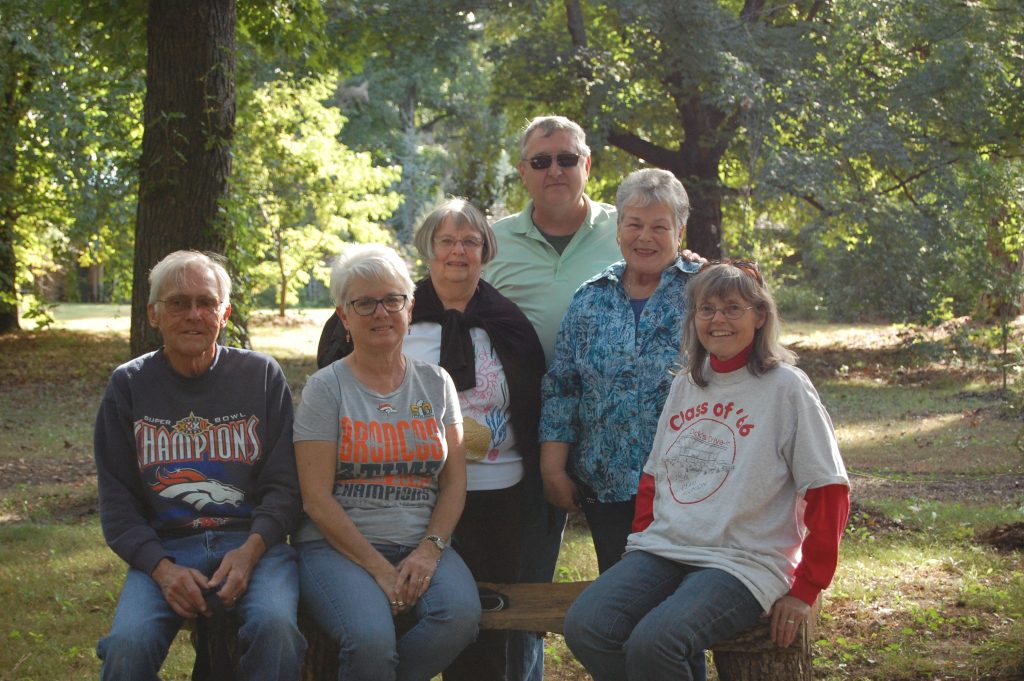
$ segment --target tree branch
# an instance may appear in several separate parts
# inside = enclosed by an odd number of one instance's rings
[[[608,143],[656,167],[671,171],[678,175],[679,167],[679,157],[678,153],[652,143],[636,135],[621,128],[615,127],[608,133]]]

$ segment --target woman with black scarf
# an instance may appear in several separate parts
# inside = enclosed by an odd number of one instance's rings
[[[429,267],[429,276],[416,284],[412,322],[403,349],[408,356],[439,364],[449,372],[455,384],[463,412],[468,479],[466,505],[453,537],[453,544],[478,581],[506,583],[518,581],[522,489],[527,479],[539,484],[537,431],[540,409],[540,381],[544,371],[544,354],[534,329],[518,307],[481,279],[482,267],[497,254],[494,234],[481,212],[464,199],[448,199],[427,216],[415,234],[415,245]],[[443,674],[446,681],[502,681],[505,673],[505,631],[482,631],[476,643],[470,645]],[[324,366],[348,353],[343,330],[333,315],[321,337],[317,364]]]

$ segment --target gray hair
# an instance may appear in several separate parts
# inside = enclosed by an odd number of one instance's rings
[[[681,233],[690,213],[690,204],[688,196],[681,182],[669,171],[653,168],[636,170],[625,178],[618,188],[615,201],[618,214],[617,221],[621,224],[625,209],[630,206],[643,207],[662,204],[671,207],[675,217],[674,229],[677,236]]]
[[[447,218],[451,218],[457,227],[468,225],[474,229],[483,240],[482,265],[490,262],[497,255],[497,244],[495,235],[486,218],[474,205],[464,198],[453,197],[443,202],[424,219],[414,236],[414,244],[421,256],[429,260],[434,258],[435,254],[433,246],[434,235]]]
[[[731,294],[736,294],[765,314],[765,322],[754,334],[753,347],[747,362],[747,369],[757,377],[774,368],[781,363],[796,364],[797,355],[783,346],[780,341],[780,323],[776,303],[766,282],[758,281],[748,269],[735,266],[728,261],[706,264],[698,274],[686,282],[685,293],[687,309],[683,325],[683,338],[682,347],[687,359],[686,371],[698,386],[705,387],[709,384],[704,374],[708,351],[700,342],[696,330],[696,313],[698,305],[713,297],[723,299]]]
[[[535,132],[544,137],[548,137],[560,131],[566,131],[570,133],[576,146],[576,152],[587,158],[591,155],[591,150],[586,143],[585,132],[577,123],[563,116],[548,115],[533,118],[522,131],[520,143],[520,158],[524,160],[529,139]]]
[[[170,282],[184,288],[189,272],[212,272],[217,283],[218,296],[222,304],[228,303],[232,287],[231,280],[224,265],[224,258],[218,254],[201,252],[193,250],[179,250],[165,256],[151,270],[148,278],[150,286],[148,304],[156,304]]]
[[[379,244],[358,244],[348,247],[331,268],[330,291],[337,307],[344,307],[348,305],[349,292],[355,282],[370,281],[394,286],[397,291],[413,298],[414,284],[410,276],[407,264],[393,248]]]

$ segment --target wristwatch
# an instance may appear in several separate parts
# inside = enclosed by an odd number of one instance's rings
[[[440,552],[442,552],[446,549],[448,544],[441,536],[432,534],[433,535],[427,535],[423,540],[428,541],[435,545]]]

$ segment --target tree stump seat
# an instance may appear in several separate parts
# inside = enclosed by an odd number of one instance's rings
[[[811,663],[811,644],[814,637],[819,607],[816,603],[793,645],[780,649],[770,640],[770,625],[767,619],[731,640],[712,645],[713,660],[720,681],[810,681],[814,678]],[[507,596],[508,604],[503,610],[482,613],[480,629],[529,631],[563,633],[565,614],[574,600],[591,582],[576,582],[496,584],[479,583]],[[192,640],[197,652],[196,666],[193,671],[192,681],[231,681],[227,670],[238,670],[237,618],[229,612],[224,626],[204,626],[193,630]],[[299,627],[309,643],[301,681],[333,681],[337,676],[337,646],[307,615],[299,612]]]

